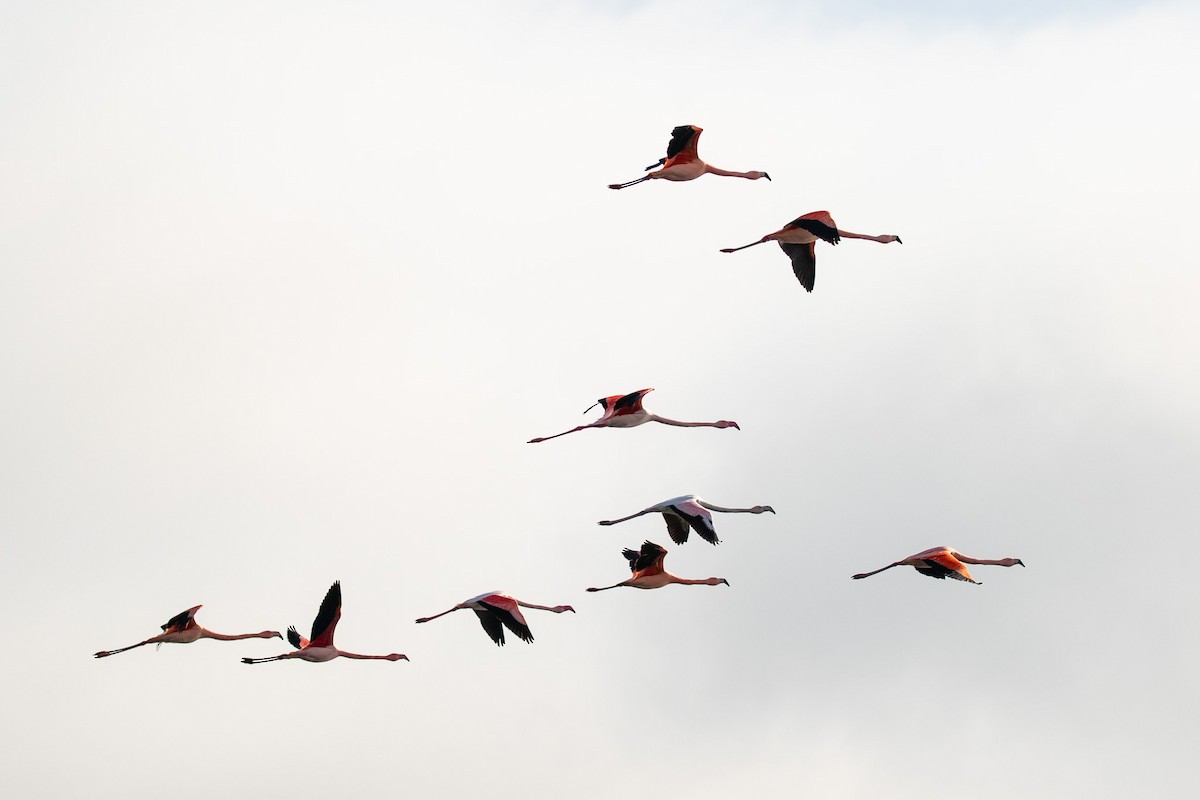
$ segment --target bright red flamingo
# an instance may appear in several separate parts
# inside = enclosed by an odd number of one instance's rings
[[[102,658],[149,644],[176,643],[184,644],[191,643],[203,638],[225,641],[240,640],[250,638],[283,638],[278,631],[263,631],[259,633],[251,633],[231,635],[220,634],[206,629],[195,623],[194,615],[203,605],[197,605],[173,617],[160,627],[163,632],[146,640],[130,646],[110,651],[99,651],[94,654],[94,658]]]
[[[980,584],[971,577],[966,564],[993,565],[1008,567],[1016,565],[1025,566],[1019,558],[1005,558],[997,560],[977,559],[966,556],[948,547],[943,546],[930,549],[870,572],[852,575],[852,579],[862,579],[898,566],[912,566],[921,574],[940,579],[951,578],[957,580]]]
[[[587,592],[596,592],[624,586],[642,589],[656,589],[670,584],[697,585],[730,585],[726,578],[713,577],[702,579],[691,579],[681,578],[666,572],[663,565],[667,551],[661,546],[646,540],[638,551],[624,548],[623,555],[628,561],[632,574],[631,578],[611,586],[596,588],[588,588]]]
[[[902,242],[899,236],[891,235],[871,236],[840,230],[827,211],[815,211],[797,218],[779,230],[764,236],[758,241],[741,247],[721,249],[722,253],[731,253],[769,241],[778,241],[781,247],[791,260],[795,275],[807,291],[813,291],[815,280],[815,242],[819,239],[835,245],[843,238],[865,239],[883,243]]]
[[[590,428],[610,427],[623,428],[635,427],[648,422],[657,422],[673,426],[690,427],[740,428],[736,422],[723,420],[712,422],[683,422],[651,414],[642,407],[644,396],[655,389],[647,388],[622,396],[612,396],[599,399],[593,406],[600,405],[605,412],[600,419],[590,424],[579,426],[559,434],[532,439],[527,443],[536,443]]]
[[[363,655],[340,650],[333,645],[334,633],[341,615],[342,596],[339,582],[334,582],[323,600],[312,627],[311,639],[303,639],[294,626],[288,628],[287,639],[297,650],[276,656],[256,659],[243,658],[242,663],[253,664],[290,659],[299,659],[311,662],[325,662],[341,657],[353,659],[397,661],[403,659],[408,661],[407,655],[394,653],[386,655]]]
[[[622,189],[651,179],[663,179],[673,181],[689,181],[700,177],[705,174],[745,178],[752,180],[763,178],[770,180],[770,176],[765,172],[759,171],[741,172],[727,171],[711,166],[700,159],[697,153],[697,143],[703,129],[693,125],[674,127],[667,151],[667,156],[645,169],[649,172],[657,167],[662,167],[642,177],[625,183],[608,185],[610,189]]]
[[[469,599],[444,612],[428,617],[416,619],[416,623],[424,623],[458,610],[467,609],[473,610],[478,617],[484,630],[497,646],[503,646],[505,642],[504,628],[506,627],[519,638],[528,643],[532,642],[534,638],[520,608],[529,608],[549,611],[557,614],[568,611],[576,613],[570,605],[562,605],[550,607],[523,602],[506,594],[495,592],[490,592]]]
[[[687,495],[668,500],[628,516],[613,520],[599,521],[598,525],[609,526],[651,513],[661,513],[666,521],[669,534],[676,544],[685,544],[689,535],[689,529],[693,530],[703,539],[714,545],[720,542],[715,530],[711,512],[760,514],[766,512],[774,514],[774,509],[770,506],[757,505],[750,508],[725,508],[707,502],[693,495]]]

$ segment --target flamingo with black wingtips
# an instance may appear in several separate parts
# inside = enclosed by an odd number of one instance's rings
[[[686,544],[690,530],[694,530],[700,537],[714,545],[719,544],[711,512],[760,514],[768,512],[774,514],[776,513],[771,506],[757,505],[750,508],[728,508],[715,505],[693,495],[687,495],[668,500],[628,516],[613,520],[598,521],[600,526],[611,526],[646,514],[661,513],[665,520],[669,534],[676,544]]]
[[[651,414],[642,407],[644,396],[655,389],[647,388],[625,395],[610,396],[599,400],[591,406],[600,405],[604,411],[602,417],[593,423],[576,427],[568,431],[550,436],[531,439],[528,443],[538,443],[586,429],[606,427],[627,428],[634,427],[650,422],[656,422],[673,426],[690,427],[740,428],[736,422],[725,420],[713,422],[683,422]]]
[[[180,644],[191,643],[203,638],[225,641],[239,640],[251,638],[283,638],[279,631],[263,631],[259,633],[252,633],[229,635],[216,633],[200,626],[195,620],[195,614],[203,605],[197,605],[178,614],[161,626],[162,633],[130,646],[110,651],[99,651],[94,654],[94,658],[102,658],[149,644],[175,643]]]
[[[949,578],[981,585],[981,582],[974,580],[965,564],[986,565],[994,565],[1008,567],[1018,565],[1025,566],[1021,559],[1013,558],[1005,558],[996,560],[978,559],[966,556],[948,547],[942,546],[924,551],[870,572],[852,575],[854,580],[866,578],[897,566],[913,566],[920,574],[939,579]]]
[[[444,612],[432,616],[415,619],[416,623],[424,623],[458,610],[469,609],[475,612],[484,630],[497,646],[503,646],[505,642],[504,628],[507,627],[515,636],[530,644],[534,638],[520,608],[529,608],[549,611],[557,614],[569,611],[575,613],[574,609],[568,605],[560,605],[551,607],[523,602],[505,593],[489,592],[469,599]]]
[[[327,662],[339,657],[363,660],[386,660],[390,661],[409,660],[406,655],[395,653],[384,655],[364,655],[341,650],[334,646],[334,633],[341,616],[342,595],[339,581],[334,583],[328,591],[314,620],[310,640],[302,637],[294,626],[289,627],[287,635],[288,640],[297,650],[276,656],[256,659],[243,658],[242,663],[255,664],[281,660],[296,659],[312,662]]]
[[[796,277],[808,292],[812,292],[815,282],[815,242],[821,240],[836,246],[842,238],[865,239],[881,243],[902,242],[899,236],[893,235],[876,236],[853,233],[839,229],[828,211],[816,211],[798,217],[779,230],[764,236],[758,241],[739,247],[721,249],[722,253],[733,253],[769,241],[777,241],[782,249],[790,258]]]
[[[672,137],[668,145],[666,157],[645,169],[649,174],[625,183],[608,185],[610,189],[622,189],[648,180],[661,179],[678,182],[693,180],[705,174],[712,174],[720,176],[737,177],[753,180],[764,178],[771,180],[769,175],[762,171],[739,172],[723,170],[707,164],[699,158],[697,151],[698,140],[703,129],[693,125],[678,126],[672,130]]]
[[[665,571],[664,562],[667,551],[659,545],[646,540],[638,551],[626,548],[621,552],[628,561],[633,577],[608,587],[588,588],[587,592],[597,592],[619,587],[629,587],[641,589],[657,589],[671,584],[694,585],[707,585],[714,586],[720,584],[729,585],[727,578],[713,577],[705,579],[693,579],[681,578]]]

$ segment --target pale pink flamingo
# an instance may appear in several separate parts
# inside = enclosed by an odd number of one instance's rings
[[[711,512],[760,514],[765,512],[776,513],[771,506],[756,505],[750,508],[725,508],[707,502],[693,495],[687,495],[668,500],[628,516],[613,520],[599,521],[598,525],[609,526],[651,513],[661,513],[665,519],[670,537],[677,544],[685,544],[689,535],[689,528],[693,530],[703,539],[714,545],[720,542],[715,530]]]
[[[656,163],[646,168],[647,173],[657,167],[662,167],[642,177],[625,183],[608,185],[610,189],[622,189],[651,179],[663,179],[673,181],[689,181],[700,177],[705,174],[712,174],[720,176],[739,177],[754,180],[764,178],[771,180],[767,172],[757,171],[743,172],[727,171],[712,166],[699,159],[697,152],[698,139],[703,129],[693,125],[674,127],[667,151],[667,156]]]
[[[203,605],[197,605],[176,615],[160,627],[163,632],[139,643],[111,651],[99,651],[94,654],[94,658],[102,658],[149,644],[178,643],[182,644],[191,643],[203,638],[225,641],[239,640],[251,638],[283,638],[278,631],[263,631],[259,633],[251,633],[231,635],[221,634],[206,629],[195,623],[194,615]]]
[[[866,239],[881,243],[902,242],[899,236],[891,235],[870,236],[838,229],[828,211],[815,211],[797,218],[779,230],[764,236],[758,241],[741,247],[721,249],[722,253],[733,253],[769,241],[778,241],[781,247],[791,260],[795,275],[807,291],[813,291],[815,280],[815,242],[819,239],[836,246],[842,238]]]
[[[631,578],[611,586],[596,588],[588,588],[587,592],[596,592],[624,586],[642,589],[656,589],[670,584],[697,585],[707,585],[730,584],[726,578],[712,577],[705,579],[691,579],[681,578],[666,572],[663,564],[667,551],[661,546],[646,540],[638,552],[627,548],[622,551],[629,564],[632,574]]]
[[[415,619],[416,623],[424,623],[458,610],[469,609],[475,612],[484,630],[497,646],[503,646],[505,642],[504,626],[526,643],[531,643],[534,638],[520,608],[529,608],[549,611],[557,614],[568,611],[576,613],[570,605],[561,605],[551,607],[523,602],[507,594],[496,592],[489,592],[469,599],[444,612],[432,616]]]
[[[1005,558],[997,560],[977,559],[966,556],[948,547],[943,546],[927,550],[873,571],[853,575],[852,579],[862,579],[898,566],[912,566],[921,574],[940,579],[951,578],[957,580],[980,584],[971,577],[966,564],[993,565],[1008,567],[1016,565],[1025,566],[1019,558]]]
[[[252,664],[291,659],[299,659],[311,662],[327,662],[339,657],[367,660],[386,660],[390,661],[409,660],[406,655],[395,653],[384,655],[363,655],[340,650],[333,645],[334,633],[341,615],[341,606],[342,602],[340,582],[334,582],[323,600],[312,627],[311,639],[302,638],[294,626],[289,627],[287,634],[288,640],[296,650],[276,656],[256,659],[243,658],[241,663]]]
[[[655,389],[647,388],[625,395],[611,396],[599,399],[593,406],[600,405],[604,411],[602,417],[596,421],[587,425],[578,426],[570,430],[550,436],[534,438],[527,443],[537,443],[586,429],[605,427],[628,428],[638,426],[648,422],[656,422],[674,426],[691,427],[740,428],[736,422],[723,420],[712,422],[683,422],[651,414],[642,407],[643,397]]]

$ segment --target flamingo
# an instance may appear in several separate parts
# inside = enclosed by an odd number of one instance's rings
[[[722,253],[733,253],[772,240],[778,241],[781,247],[791,260],[795,275],[808,292],[812,292],[815,280],[815,241],[820,239],[836,246],[842,238],[866,239],[881,243],[902,242],[899,236],[893,235],[870,236],[838,229],[828,211],[817,211],[800,216],[779,230],[764,236],[758,241],[741,247],[721,249]]]
[[[174,616],[161,626],[162,633],[130,646],[110,651],[99,651],[94,654],[94,658],[102,658],[149,644],[175,643],[186,644],[205,638],[227,641],[255,638],[282,638],[282,634],[276,631],[263,631],[259,633],[251,633],[232,635],[219,634],[202,627],[195,622],[195,614],[203,605],[197,605]]]
[[[557,614],[568,611],[576,613],[570,605],[561,605],[551,607],[523,602],[509,595],[498,592],[489,592],[469,599],[444,612],[428,617],[416,619],[416,623],[424,623],[458,610],[465,609],[473,610],[478,617],[484,630],[497,646],[505,645],[504,626],[519,638],[528,643],[532,642],[534,638],[528,625],[519,607],[550,611]]]
[[[243,657],[242,664],[253,664],[290,659],[299,659],[311,662],[327,662],[339,657],[367,660],[386,660],[390,661],[409,660],[405,654],[392,653],[387,655],[363,655],[340,650],[334,646],[333,640],[336,627],[340,619],[342,599],[340,585],[340,581],[335,581],[327,593],[321,605],[312,627],[311,639],[304,639],[294,626],[289,627],[287,634],[288,640],[296,650],[276,656],[255,659]]]
[[[981,585],[980,581],[974,581],[965,564],[994,565],[1009,567],[1016,565],[1025,566],[1019,558],[1005,558],[997,560],[977,559],[966,556],[949,547],[941,546],[924,551],[871,572],[856,574],[851,577],[856,580],[868,577],[896,566],[913,566],[919,573],[935,578],[942,579],[949,578]]]
[[[655,389],[647,388],[625,395],[611,396],[599,399],[592,407],[598,404],[604,409],[604,414],[595,422],[577,427],[559,434],[531,439],[528,443],[538,443],[589,428],[609,427],[626,428],[635,427],[648,422],[657,422],[673,426],[690,427],[740,428],[736,422],[724,420],[713,422],[683,422],[662,417],[646,412],[642,406],[644,396]]]
[[[722,170],[707,164],[698,157],[697,150],[698,139],[703,129],[693,125],[685,125],[674,128],[667,150],[667,156],[656,163],[646,168],[647,173],[657,167],[662,168],[642,177],[625,183],[608,185],[610,189],[619,190],[652,179],[664,179],[672,181],[687,181],[696,179],[707,173],[721,176],[738,177],[754,180],[764,178],[771,180],[767,173],[761,171],[739,172]]]
[[[623,556],[628,560],[632,574],[631,578],[611,586],[596,588],[588,588],[587,592],[596,592],[624,586],[642,589],[656,589],[673,583],[687,585],[730,585],[726,578],[712,577],[705,579],[692,579],[680,578],[665,571],[663,564],[667,551],[659,545],[646,540],[638,551],[627,548],[623,550]]]
[[[757,505],[751,508],[725,508],[707,502],[693,495],[686,495],[665,501],[628,516],[613,520],[599,521],[598,525],[609,526],[651,513],[661,513],[665,519],[670,537],[677,544],[685,544],[689,535],[689,527],[697,533],[700,537],[714,545],[719,543],[710,511],[729,513],[743,513],[760,514],[765,512],[776,513],[771,506]]]

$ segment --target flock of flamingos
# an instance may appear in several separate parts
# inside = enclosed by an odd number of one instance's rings
[[[795,275],[807,291],[812,292],[815,280],[815,244],[819,239],[835,246],[843,238],[867,239],[885,244],[902,241],[895,235],[869,236],[839,229],[827,210],[805,214],[753,243],[720,251],[730,253],[770,241],[776,241],[791,261]],[[285,635],[294,650],[276,656],[241,659],[247,664],[293,659],[324,663],[340,656],[353,659],[407,660],[406,654],[364,655],[338,649],[334,644],[334,633],[341,614],[341,586],[335,581],[324,597],[308,638],[302,637],[293,625]],[[691,495],[674,498],[619,519],[600,521],[601,526],[609,526],[649,514],[662,514],[672,541],[682,546],[692,531],[714,546],[719,543],[711,512],[760,514],[775,511],[769,506],[758,505],[750,508],[725,508]],[[703,162],[696,153],[701,128],[689,125],[674,128],[666,156],[646,169],[647,175],[625,183],[608,185],[610,189],[622,189],[650,180],[689,181],[708,174],[757,180],[771,177],[763,171],[736,172],[719,169]],[[575,610],[569,605],[547,606],[527,603],[502,593],[492,592],[470,598],[441,613],[415,620],[422,624],[455,611],[469,609],[476,614],[488,636],[498,645],[505,644],[505,629],[526,642],[534,641],[521,607],[560,613]],[[642,408],[650,388],[623,395],[616,395],[597,400],[603,412],[598,420],[555,435],[531,439],[532,444],[591,428],[631,428],[650,422],[683,427],[739,428],[735,421],[684,422],[655,415]],[[656,589],[672,584],[697,585],[728,585],[726,578],[687,579],[665,571],[666,548],[646,540],[638,550],[623,549],[632,576],[610,586],[588,588],[591,593],[622,587]],[[950,578],[977,584],[966,565],[1025,566],[1019,558],[975,559],[943,546],[926,550],[870,572],[853,575],[858,580],[898,566],[913,566],[920,574],[939,579]],[[285,638],[279,631],[226,635],[207,630],[194,621],[199,605],[175,615],[161,626],[162,633],[127,647],[94,653],[98,659],[149,644],[190,643],[205,638],[229,641],[252,638]]]

